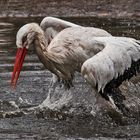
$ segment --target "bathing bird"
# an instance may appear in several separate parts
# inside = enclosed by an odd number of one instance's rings
[[[34,47],[39,58],[46,68],[54,74],[65,81],[65,85],[69,87],[72,85],[72,81],[74,77],[74,72],[81,72],[87,81],[91,84],[94,89],[97,89],[100,94],[104,98],[109,101],[120,109],[123,103],[117,100],[121,97],[122,102],[124,98],[117,90],[119,86],[123,81],[132,77],[139,70],[140,48],[140,42],[136,40],[131,38],[119,37],[113,37],[107,32],[101,29],[90,27],[70,27],[63,30],[56,35],[52,40],[49,45],[46,41],[44,32],[38,24],[34,23],[30,23],[25,25],[19,29],[16,39],[16,43],[18,50],[17,49],[16,59],[12,76],[11,85],[15,87],[23,64],[26,53],[29,48]],[[101,36],[103,37],[96,37]]]
[[[82,53],[81,55],[81,60],[76,55],[76,65],[81,65],[85,59],[90,57],[101,49],[95,48],[96,49],[95,53],[92,49],[90,42],[88,43],[89,37],[88,37],[90,34],[90,37],[97,36],[111,36],[111,34],[104,30],[98,28],[88,27],[79,27],[81,26],[75,27],[70,27],[63,30],[55,36],[52,41],[48,44],[48,40],[46,38],[45,33],[38,24],[34,23],[29,23],[20,28],[18,32],[17,31],[16,41],[17,49],[18,47],[16,58],[12,79],[12,85],[16,85],[24,59],[25,56],[28,49],[32,46],[34,47],[38,56],[40,60],[48,70],[49,70],[58,77],[63,79],[66,86],[69,87],[72,83],[70,79],[72,78],[73,74],[65,72],[68,70],[63,69],[63,62],[61,61],[67,61],[66,59],[70,58],[70,63],[72,58],[73,60],[74,55],[71,55],[71,51],[75,52],[74,54],[78,53],[77,51],[79,50],[79,54]],[[84,37],[86,41],[80,44],[79,44],[81,39]],[[53,43],[52,42],[54,40],[57,44],[57,45],[53,47],[51,47]],[[68,77],[63,78],[65,74],[66,73],[67,73]],[[58,35],[59,34],[61,36],[56,39],[55,39]],[[88,44],[83,44],[87,42]],[[64,37],[63,39],[63,35],[64,33]],[[73,67],[72,65],[70,69]],[[78,66],[74,66],[75,68]],[[66,66],[65,63],[64,66]]]

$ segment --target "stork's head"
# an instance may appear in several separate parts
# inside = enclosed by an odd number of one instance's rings
[[[30,23],[28,24],[27,24],[21,27],[17,33],[16,38],[16,42],[17,48],[24,48],[28,49],[29,47],[33,45],[33,41],[34,41],[36,36],[39,34],[43,34],[43,32],[39,25],[35,23]]]
[[[15,87],[20,73],[25,56],[28,49],[32,46],[33,46],[34,42],[34,41],[39,34],[43,34],[43,32],[39,25],[35,23],[31,23],[27,24],[20,28],[18,32],[17,33],[16,39],[17,51],[15,63],[12,77],[11,82],[12,86]]]

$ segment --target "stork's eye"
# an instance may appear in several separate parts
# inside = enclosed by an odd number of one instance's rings
[[[27,35],[23,37],[22,40],[22,44],[24,44],[24,43],[27,39]]]

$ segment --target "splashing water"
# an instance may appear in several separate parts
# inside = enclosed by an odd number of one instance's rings
[[[97,137],[101,139],[110,139],[115,137],[118,138],[140,138],[139,112],[140,108],[140,95],[139,93],[140,89],[139,76],[132,79],[131,82],[126,82],[120,87],[127,99],[125,102],[126,106],[130,109],[130,113],[127,117],[120,114],[112,109],[112,106],[98,95],[93,92],[90,87],[83,79],[80,75],[76,75],[74,83],[75,87],[68,91],[61,89],[58,85],[55,89],[50,87],[51,74],[47,71],[39,61],[36,55],[34,55],[34,50],[31,50],[25,59],[25,64],[19,80],[17,88],[14,90],[9,87],[10,84],[11,72],[13,68],[16,48],[15,41],[15,35],[20,26],[28,22],[35,21],[41,22],[42,18],[36,18],[30,19],[26,18],[22,19],[22,18],[17,19],[11,18],[13,19],[0,19],[0,68],[0,84],[1,88],[0,93],[0,117],[4,119],[0,119],[0,138],[3,139],[48,139],[68,139],[72,140],[77,138],[82,139],[93,139]],[[119,20],[101,19],[91,18],[89,23],[89,18],[68,18],[67,20],[86,26],[94,26],[103,28],[115,35],[121,35],[134,37],[138,39],[139,35],[139,21]]]

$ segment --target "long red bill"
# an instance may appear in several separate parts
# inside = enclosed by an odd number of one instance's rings
[[[15,87],[20,74],[20,70],[21,71],[25,56],[27,52],[27,50],[24,46],[24,48],[18,48],[15,61],[13,72],[11,80],[11,83],[12,87],[16,88]]]

